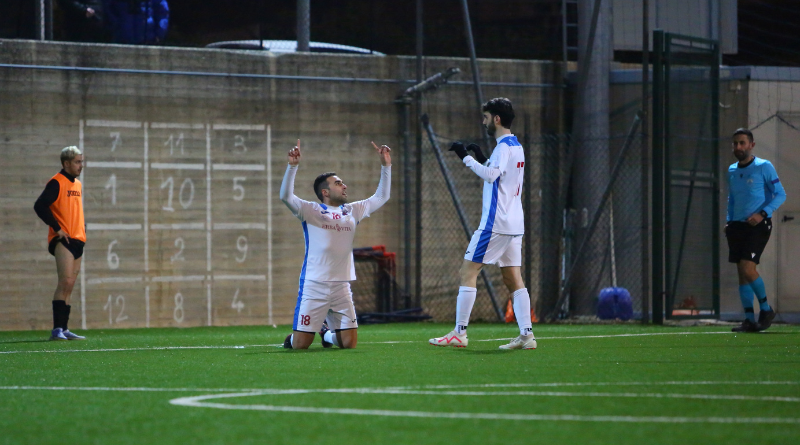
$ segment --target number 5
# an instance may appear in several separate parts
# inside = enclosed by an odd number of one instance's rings
[[[245,195],[245,190],[242,183],[246,180],[246,177],[233,177],[233,188],[234,192],[239,192],[232,197],[236,201],[242,201]]]

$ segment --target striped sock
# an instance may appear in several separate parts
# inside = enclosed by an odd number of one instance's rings
[[[765,285],[760,275],[758,278],[749,284],[755,295],[758,300],[761,311],[770,311],[771,309],[770,305],[767,302],[766,294]]]
[[[753,303],[753,298],[754,294],[752,289],[749,284],[739,285],[739,293],[740,297],[744,310],[746,318],[750,321],[754,323],[755,321]]]

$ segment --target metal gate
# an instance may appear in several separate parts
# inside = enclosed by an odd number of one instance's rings
[[[653,321],[660,324],[665,318],[719,318],[719,247],[720,237],[719,194],[720,186],[718,137],[719,69],[720,54],[718,41],[668,33],[658,30],[654,34],[653,119],[653,269],[652,278],[653,300]]]

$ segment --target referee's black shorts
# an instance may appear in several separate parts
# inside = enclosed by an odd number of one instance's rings
[[[742,221],[735,221],[728,223],[725,229],[725,233],[729,248],[729,254],[728,261],[732,263],[737,263],[741,260],[747,260],[759,264],[761,255],[769,239],[772,228],[772,223],[771,218],[765,218],[762,222],[754,226]]]

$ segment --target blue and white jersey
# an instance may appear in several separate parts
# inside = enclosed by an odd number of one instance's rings
[[[737,162],[729,166],[728,175],[729,192],[727,210],[727,221],[746,221],[750,216],[763,210],[771,217],[773,212],[786,200],[786,193],[771,162],[761,158],[755,157],[746,167],[739,167]]]
[[[323,281],[351,281],[356,280],[353,255],[353,242],[357,224],[389,200],[391,181],[391,166],[381,167],[381,177],[376,193],[370,198],[336,207],[329,207],[322,203],[303,200],[292,194],[297,167],[288,166],[281,187],[280,198],[302,223],[305,241],[305,256],[300,278],[301,284],[304,280]]]
[[[523,176],[525,160],[522,146],[513,134],[497,137],[497,145],[485,165],[479,164],[472,156],[468,156],[463,159],[464,163],[485,181],[483,189],[483,201],[481,221],[478,230],[488,232],[509,235],[524,235],[524,217],[521,196],[523,184]]]

